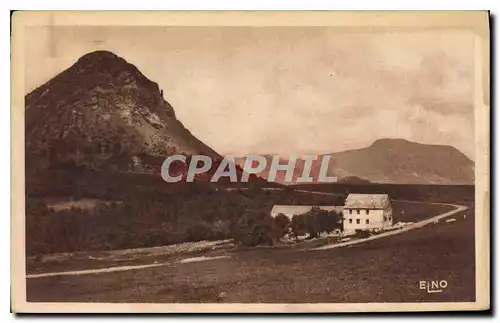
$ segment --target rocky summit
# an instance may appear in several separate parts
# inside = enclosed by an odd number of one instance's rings
[[[163,92],[156,83],[148,79],[133,65],[113,53],[106,51],[96,51],[83,56],[73,65],[27,95],[25,99],[26,115],[26,159],[28,172],[34,173],[42,169],[70,164],[89,169],[141,172],[159,172],[159,167],[166,156],[174,154],[203,154],[215,158],[220,158],[218,154],[191,134],[176,117],[174,109],[163,97]]]

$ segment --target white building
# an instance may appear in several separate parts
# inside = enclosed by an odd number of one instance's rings
[[[353,232],[356,230],[368,230],[372,231],[385,229],[393,225],[393,220],[391,203],[388,194],[349,194],[347,198],[343,209],[344,225],[344,232]]]

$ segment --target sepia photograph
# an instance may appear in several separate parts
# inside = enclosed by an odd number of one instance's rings
[[[490,154],[489,15],[488,11],[427,12],[15,12],[12,25],[12,311],[23,313],[122,312],[194,313],[213,312],[364,312],[482,310],[490,309]]]

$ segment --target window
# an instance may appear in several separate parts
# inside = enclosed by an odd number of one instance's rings
[[[358,208],[357,213],[358,214],[360,214],[360,210]]]
[[[360,219],[356,219],[356,224],[360,224]]]
[[[384,217],[384,221],[387,221],[387,217],[385,215]]]
[[[368,215],[369,214],[369,210],[367,208],[366,210],[366,214]]]
[[[349,214],[352,214],[352,209],[349,209]]]
[[[369,219],[366,219],[366,224],[369,224]]]
[[[349,219],[349,223],[352,224],[352,219]]]

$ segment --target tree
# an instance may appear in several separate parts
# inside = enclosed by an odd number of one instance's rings
[[[356,229],[355,232],[356,237],[361,238],[366,238],[370,237],[371,234],[370,231],[366,230]]]
[[[229,221],[217,220],[219,221],[214,222],[212,226],[213,226],[214,236],[215,239],[225,239],[229,237],[230,235],[230,226]]]
[[[212,237],[213,233],[211,227],[206,223],[202,221],[198,222],[200,223],[196,223],[191,226],[188,227],[186,231],[186,239],[189,241],[197,241],[208,240]]]
[[[322,210],[316,214],[317,218],[318,228],[319,232],[323,232],[328,233],[332,232],[336,229],[340,229],[342,231],[342,215],[334,211],[330,211]]]
[[[336,213],[339,219],[338,229],[342,232],[344,231],[344,216],[342,212],[338,212],[340,213]]]
[[[302,214],[298,215],[295,215],[292,217],[291,224],[290,223],[291,230],[297,240],[299,236],[304,234],[307,233],[306,215]]]
[[[277,238],[281,238],[282,237],[287,233],[288,233],[290,223],[290,219],[285,215],[283,213],[279,213],[273,220],[274,220],[274,224],[276,229]]]
[[[318,235],[321,231],[320,224],[320,220],[321,214],[325,211],[322,211],[319,207],[315,206],[314,205],[309,212],[305,213],[306,219],[306,229],[309,234],[309,238],[314,238],[318,236]]]
[[[315,214],[316,218],[317,227],[318,233],[329,233],[335,230],[335,229],[337,225],[335,216],[332,214],[336,214],[334,212],[330,212],[325,210],[320,210]]]
[[[342,218],[339,214],[334,211],[327,211],[315,206],[311,210],[307,212],[302,215],[304,217],[303,221],[305,225],[305,230],[311,238],[315,238],[321,233],[329,233],[337,229],[342,229]]]
[[[269,214],[262,212],[250,211],[248,210],[245,214],[236,221],[231,227],[231,236],[236,243],[246,246],[267,245],[271,245],[274,243],[276,232],[273,220]]]

